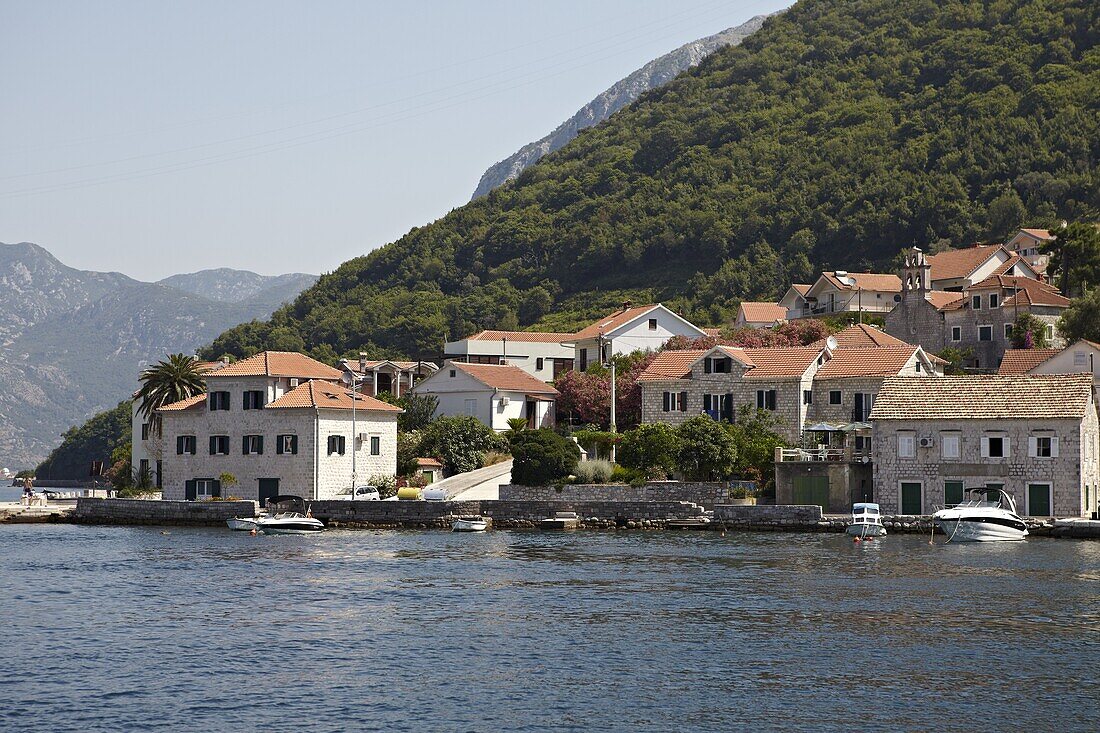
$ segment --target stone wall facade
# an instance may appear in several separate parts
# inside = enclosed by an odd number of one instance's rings
[[[905,290],[902,295],[902,299],[885,318],[885,329],[886,333],[909,343],[920,345],[927,353],[939,354],[945,346],[944,314],[925,299],[925,293],[918,290]]]
[[[72,516],[72,521],[79,524],[125,525],[212,526],[224,526],[226,520],[236,517],[255,517],[259,505],[254,501],[209,501],[205,502],[122,499],[79,498]]]
[[[709,510],[715,506],[729,501],[732,488],[742,482],[669,482],[651,482],[641,486],[633,486],[626,484],[569,484],[562,486],[543,486],[533,487],[510,484],[502,485],[499,490],[499,500],[553,501],[638,502],[655,501],[692,502]]]
[[[901,483],[920,484],[920,514],[928,514],[945,504],[945,482],[962,482],[966,490],[1000,483],[1004,491],[1012,496],[1022,517],[1029,515],[1029,490],[1044,491],[1049,487],[1052,516],[1083,517],[1100,489],[1100,468],[1097,457],[1098,427],[1096,411],[1090,407],[1083,419],[1045,420],[876,420],[872,441],[875,500],[881,505],[883,514],[901,513]],[[1058,457],[1029,457],[1029,438],[1056,436],[1058,440]],[[1004,457],[982,457],[982,436],[1005,437],[1008,443],[1008,455]],[[913,434],[916,440],[915,458],[898,457],[898,435]],[[943,434],[959,435],[959,458],[951,459],[942,457]],[[921,437],[931,439],[931,447],[919,447]]]
[[[736,522],[745,521],[753,523],[778,522],[800,523],[817,522],[823,519],[822,507],[815,505],[780,505],[766,506],[758,505],[748,506],[720,505],[714,509],[714,522]]]
[[[1062,312],[1060,308],[1033,306],[1029,308],[1003,307],[989,308],[987,293],[983,290],[979,296],[983,307],[979,309],[972,308],[970,295],[964,300],[963,307],[944,312],[944,345],[957,348],[970,349],[973,354],[969,365],[981,369],[998,369],[1006,348],[1011,348],[1011,337],[1005,331],[1014,324],[1017,316],[1030,313],[1041,321],[1052,326],[1053,337],[1050,346],[1060,349],[1066,345],[1055,325]],[[988,326],[991,339],[986,341],[980,340],[980,329]],[[959,340],[953,339],[956,326],[959,330]]]
[[[858,463],[842,461],[796,461],[775,463],[776,505],[790,505],[795,503],[795,482],[798,477],[807,477],[824,478],[828,481],[829,491],[827,505],[822,507],[825,512],[834,513],[849,513],[853,503],[860,501],[870,501],[873,494],[873,469],[870,463]]]

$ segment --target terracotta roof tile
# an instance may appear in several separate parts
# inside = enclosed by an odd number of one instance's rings
[[[811,288],[813,284],[792,284],[791,287],[795,289],[801,295],[805,296]]]
[[[838,349],[883,346],[911,346],[907,342],[890,335],[875,327],[867,324],[854,324],[832,335],[836,340]],[[822,349],[826,344],[827,339],[821,339],[811,345]]]
[[[314,408],[351,410],[353,406],[353,393],[345,386],[322,380],[311,380],[291,390],[272,402],[265,405],[264,409]],[[384,412],[403,412],[400,408],[364,394],[357,393],[354,399],[354,406],[356,410]]]
[[[787,317],[787,309],[783,306],[770,302],[741,302],[739,309],[744,321],[756,323],[774,323],[780,321],[785,321]]]
[[[1067,375],[1020,375],[952,376],[931,379],[915,377],[890,377],[884,380],[870,415],[870,420],[943,420],[966,419],[1014,420],[1019,419],[1082,419],[1091,408],[1092,374]]]
[[[583,339],[596,338],[601,334],[605,334],[642,316],[658,307],[657,303],[623,309],[609,315],[593,323],[576,333],[573,337],[578,340]]]
[[[1059,353],[1061,349],[1046,348],[1042,349],[1006,349],[997,373],[1003,375],[1024,374]]]
[[[931,277],[932,281],[941,280],[967,278],[999,250],[1003,249],[1002,245],[977,245],[968,248],[953,250],[928,256],[927,261],[931,268]]]
[[[949,310],[961,303],[965,295],[959,292],[939,291],[928,291],[924,298],[934,307],[939,310]]]
[[[189,398],[166,405],[158,409],[158,411],[172,412],[190,409],[205,404],[207,393],[202,393]]]
[[[292,352],[266,351],[228,365],[208,375],[208,378],[251,376],[294,377],[301,379],[340,379],[342,372],[300,353]]]
[[[1022,276],[1013,276],[1001,274],[996,274],[970,286],[967,290],[992,290],[1010,288],[1022,288],[1034,290],[1043,290],[1057,293],[1059,289],[1048,283]]]
[[[683,378],[690,370],[692,365],[710,350],[692,349],[692,350],[664,351],[657,353],[653,360],[637,378],[637,382],[658,381]]]
[[[849,290],[856,289],[886,292],[901,292],[901,280],[897,275],[882,273],[861,273],[847,272],[846,278],[852,280],[854,284],[848,284],[841,281],[834,271],[821,273],[836,288],[842,290]]]
[[[1054,292],[1034,289],[1024,289],[1019,291],[1014,295],[1005,299],[1002,304],[1003,307],[1028,306],[1046,306],[1067,308],[1071,303],[1070,299]]]
[[[905,366],[917,351],[917,347],[909,345],[901,346],[886,346],[843,348],[838,349],[833,353],[832,358],[817,371],[815,379],[828,379],[877,376],[893,376],[898,374]]]
[[[499,341],[506,339],[511,342],[540,343],[568,343],[576,340],[576,335],[571,333],[537,332],[509,331],[484,330],[466,338],[472,341]]]
[[[751,359],[754,365],[745,375],[745,379],[757,379],[796,378],[801,377],[821,353],[821,349],[813,346],[798,347],[764,348],[744,349],[744,353]]]
[[[1039,239],[1050,240],[1055,238],[1048,230],[1044,229],[1022,228],[1021,231]]]
[[[511,365],[476,364],[459,362],[449,362],[450,366],[467,374],[491,388],[514,392],[523,392],[533,394],[558,395],[558,391],[551,386],[526,372],[518,367]]]

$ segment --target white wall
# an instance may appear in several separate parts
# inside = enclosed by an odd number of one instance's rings
[[[516,366],[542,381],[549,382],[553,381],[553,359],[574,359],[575,353],[573,346],[563,346],[559,343],[531,342],[514,341],[509,339],[507,343],[506,363]],[[445,345],[445,353],[448,357],[477,356],[485,356],[500,357],[505,355],[503,343],[498,340],[488,341],[463,339],[459,341],[449,342]],[[543,358],[543,366],[541,370],[537,368],[539,358]]]
[[[623,355],[638,351],[655,351],[674,336],[683,336],[693,338],[704,336],[705,332],[680,318],[664,307],[659,307],[627,324],[604,335],[609,355]],[[600,358],[597,339],[594,338],[576,342],[575,368],[580,369],[581,350],[588,350],[588,365],[599,362]],[[649,329],[649,319],[657,319],[656,329]]]

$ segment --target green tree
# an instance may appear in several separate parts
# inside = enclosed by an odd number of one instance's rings
[[[966,374],[965,363],[973,357],[973,350],[970,348],[946,347],[937,356],[945,360],[947,363],[944,368],[945,375],[961,375]]]
[[[157,410],[164,406],[205,392],[205,381],[199,362],[195,357],[182,354],[171,354],[164,360],[160,361],[143,371],[139,378],[141,385],[136,396],[139,414],[149,423],[151,432],[158,437],[161,433],[161,420]]]
[[[676,431],[679,442],[679,448],[677,454],[677,466],[687,479],[703,481],[720,480],[729,477],[735,469],[737,458],[737,448],[732,436],[722,424],[704,415],[698,415],[689,419],[678,427]]]
[[[1031,313],[1022,313],[1016,319],[1011,330],[1011,343],[1013,348],[1018,349],[1049,348],[1049,340],[1047,336],[1047,324]]]
[[[581,452],[574,442],[548,429],[525,430],[513,436],[511,449],[513,458],[512,480],[518,484],[531,486],[544,485],[562,480],[574,472]]]
[[[410,393],[399,398],[395,404],[406,411],[398,416],[398,430],[409,432],[423,430],[433,421],[438,404],[438,399],[437,395],[427,394],[420,395]]]
[[[397,438],[397,475],[406,477],[413,476],[419,468],[417,458],[426,457],[421,455],[422,434],[418,431],[409,432],[399,432]]]
[[[421,451],[427,456],[435,457],[442,462],[445,472],[449,475],[471,471],[482,466],[484,454],[490,450],[507,451],[507,440],[497,434],[472,416],[446,416],[434,420],[422,433]]]
[[[671,476],[676,469],[680,445],[680,440],[675,429],[665,423],[645,423],[623,434],[617,455],[618,462],[627,467],[644,473],[649,477],[656,477],[660,473],[666,478]]]
[[[1073,300],[1069,307],[1065,309],[1058,322],[1058,330],[1069,343],[1084,339],[1100,343],[1100,285],[1089,290],[1082,296]]]
[[[1051,230],[1057,239],[1043,244],[1039,249],[1052,255],[1049,268],[1055,282],[1065,295],[1072,298],[1082,295],[1086,290],[1100,284],[1100,229],[1093,223],[1076,222]]]
[[[759,492],[765,496],[774,496],[774,457],[776,448],[787,446],[786,442],[778,432],[782,425],[781,420],[770,411],[758,409],[745,405],[740,409],[736,422],[726,426],[734,441],[737,453],[734,469],[736,475],[743,479],[755,481]]]
[[[127,399],[113,408],[97,414],[79,426],[75,426],[66,431],[62,441],[36,469],[36,477],[43,479],[87,479],[93,462],[103,462],[109,467],[115,466],[120,459],[114,454],[124,448],[125,470],[125,482],[129,482],[131,477],[130,460],[130,439],[132,427],[132,404]]]

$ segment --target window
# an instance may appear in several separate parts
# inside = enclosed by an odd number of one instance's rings
[[[1006,340],[1010,339],[1012,338],[1013,324],[1011,323],[1004,323],[1004,336]]]
[[[544,357],[536,357],[536,371],[542,371],[544,368]]]
[[[227,391],[218,391],[209,393],[209,411],[215,411],[224,410],[226,411],[230,409],[230,393]]]
[[[992,341],[992,326],[979,326],[978,330],[979,332],[979,341]]]
[[[838,405],[842,404],[842,394],[841,390],[831,390],[829,393],[829,405]]]
[[[803,390],[803,405],[811,405],[813,400],[812,397],[812,390]]]
[[[195,481],[196,499],[208,499],[216,496],[220,493],[217,489],[217,481],[210,479],[200,479]]]
[[[1046,328],[1047,338],[1052,340],[1054,337],[1054,324],[1047,324]]]
[[[190,435],[177,436],[176,445],[176,449],[177,455],[195,455],[197,451],[197,443],[196,436]]]
[[[922,365],[920,361],[916,361],[918,362],[915,362],[915,369],[916,373],[921,373],[922,371]]]
[[[477,416],[477,399],[465,399],[464,402],[464,414],[468,416]]]
[[[265,404],[264,392],[259,390],[250,390],[244,392],[243,410],[261,409]]]
[[[897,437],[898,458],[915,458],[915,434],[911,433],[899,433]]]
[[[1074,352],[1073,363],[1075,367],[1083,367],[1088,365],[1088,356],[1086,352]]]
[[[757,390],[757,408],[759,409],[776,410],[777,399],[776,401],[777,394],[776,390],[773,389],[769,390]]]
[[[658,327],[658,322],[656,318],[649,318],[648,321],[648,329],[652,331],[656,331]]]
[[[981,295],[972,295],[972,309],[977,310],[981,309]]]
[[[1058,457],[1058,438],[1055,436],[1031,436],[1029,439],[1029,457],[1048,458]]]
[[[450,371],[449,369],[449,378],[455,378],[456,374],[456,370],[455,369],[451,369]]]
[[[704,360],[704,374],[717,373],[730,373],[731,369],[732,360],[728,358],[719,357],[717,358],[708,358]]]
[[[948,507],[954,506],[963,503],[964,498],[964,483],[961,481],[944,481],[944,504]]]
[[[951,328],[951,341],[961,341],[961,327],[956,326]]]
[[[150,465],[148,459],[139,459],[139,478],[150,476]]]
[[[242,438],[242,455],[263,455],[263,435],[244,435]]]
[[[229,455],[229,436],[223,435],[219,436],[210,436],[209,443],[209,451],[210,455]]]
[[[982,450],[981,455],[985,458],[1002,458],[1010,456],[1010,441],[1005,435],[992,434],[990,435],[982,436]]]
[[[945,433],[941,435],[941,445],[942,457],[946,459],[958,459],[960,456],[960,435],[956,433]]]
[[[854,397],[853,420],[858,422],[867,421],[874,404],[874,395],[870,393],[856,393]]]
[[[989,296],[989,308],[991,309],[999,307],[999,295],[992,292]]]
[[[149,423],[142,423],[141,428],[141,440],[148,440],[149,436]]]
[[[375,456],[380,455],[380,436],[370,436],[370,455]]]
[[[331,456],[334,454],[344,455],[345,453],[346,441],[345,436],[337,435],[332,435],[328,437],[327,446],[327,454]]]
[[[687,392],[662,392],[662,406],[664,412],[679,411],[684,413],[687,409]]]
[[[283,435],[278,435],[276,439],[276,449],[277,454],[286,454],[295,455],[298,451],[298,435],[285,434]]]

